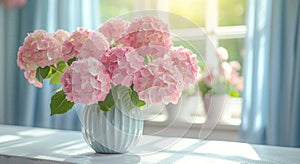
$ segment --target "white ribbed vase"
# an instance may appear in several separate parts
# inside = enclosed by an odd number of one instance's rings
[[[136,108],[129,110],[124,108],[120,101],[117,101],[115,105],[111,110],[107,112],[100,110],[99,105],[87,105],[84,109],[82,115],[82,129],[83,137],[87,143],[89,145],[98,153],[124,153],[136,145],[143,131],[143,126],[142,113],[140,109]]]

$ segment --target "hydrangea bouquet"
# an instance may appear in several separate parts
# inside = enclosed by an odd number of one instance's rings
[[[37,30],[28,34],[23,44],[19,49],[18,54],[17,65],[23,70],[25,70],[24,75],[28,82],[39,88],[43,87],[43,81],[50,78],[50,84],[60,84],[61,88],[52,96],[50,105],[51,111],[51,115],[64,113],[73,107],[76,103],[88,105],[93,104],[98,104],[103,111],[109,111],[115,103],[114,93],[119,93],[119,98],[124,99],[124,102],[128,102],[128,108],[139,107],[149,104],[160,103],[166,104],[171,103],[177,103],[184,87],[195,82],[197,78],[199,71],[196,55],[189,50],[181,46],[177,47],[173,46],[170,33],[167,24],[155,17],[151,16],[144,16],[129,22],[120,18],[112,18],[95,31],[83,28],[78,28],[71,34],[63,30],[59,30],[54,33],[49,33],[42,30]],[[121,96],[124,93],[129,96]]]
[[[235,60],[230,62],[228,61],[229,55],[228,57],[228,52],[225,48],[221,47],[220,46],[217,50],[218,57],[219,61],[219,67],[217,72],[214,71],[208,67],[205,69],[203,69],[203,76],[200,81],[199,83],[199,87],[204,97],[208,94],[210,95],[225,94],[229,95],[233,97],[240,97],[240,94],[243,90],[243,76],[241,76],[239,72],[241,68],[241,66],[239,62]]]

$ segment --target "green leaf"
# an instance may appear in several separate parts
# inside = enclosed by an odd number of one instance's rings
[[[240,93],[237,91],[230,91],[230,96],[233,97],[240,97]]]
[[[144,58],[144,60],[143,64],[146,65],[150,64],[151,63],[153,59],[152,60],[152,56],[148,55],[147,54]]]
[[[120,100],[122,105],[127,109],[130,110],[136,107],[135,106],[132,102],[131,99],[131,88],[126,87],[119,85],[118,85],[111,89],[113,89],[113,95],[116,100]]]
[[[53,72],[53,69],[50,67],[49,66],[50,69],[48,74],[44,79],[50,78]]]
[[[146,104],[145,103],[145,102],[139,99],[137,93],[131,88],[126,87],[119,85],[117,86],[116,86],[112,89],[113,91],[113,95],[115,99],[120,100],[122,104],[126,109],[130,110],[134,108],[139,108]]]
[[[74,102],[71,102],[66,99],[66,95],[62,90],[56,93],[56,94],[52,96],[50,105],[51,111],[51,116],[55,114],[62,114],[66,112],[72,108],[74,104]]]
[[[106,97],[104,101],[98,102],[98,104],[101,110],[106,111],[110,111],[111,109],[115,104],[115,102],[113,98],[112,91],[110,91],[108,95]]]
[[[50,70],[51,70],[49,66],[47,66],[43,68],[39,67],[38,68],[36,72],[36,78],[39,82],[43,83],[43,80],[46,79],[46,78],[50,72]]]
[[[57,63],[56,69],[60,72],[62,72],[60,73],[64,72],[64,70],[67,66],[67,64],[65,62],[61,61]]]
[[[204,81],[202,81],[198,83],[199,90],[201,91],[203,96],[207,94],[212,88],[207,85],[206,84]]]
[[[74,58],[68,60],[67,63],[69,66],[75,61],[78,59],[74,57]]]
[[[60,79],[62,75],[60,72],[54,72],[56,73],[52,74],[50,82],[50,84],[60,84]]]
[[[116,40],[114,39],[112,39],[110,44],[110,46],[111,44],[110,49],[117,46]]]
[[[62,75],[62,74],[67,66],[65,62],[60,61],[60,62],[57,63],[56,67],[53,68],[53,70],[56,70],[55,73],[52,73],[51,76],[50,84],[60,84],[60,79]]]
[[[133,90],[131,90],[131,92],[130,97],[133,104],[138,107],[142,107],[143,106],[147,104],[143,101],[139,99],[137,92],[136,92]]]

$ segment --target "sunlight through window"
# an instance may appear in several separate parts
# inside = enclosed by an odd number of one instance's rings
[[[208,154],[213,154],[222,156],[226,156],[230,157],[231,156],[240,157],[253,160],[260,160],[260,158],[259,156],[250,144],[242,143],[227,142],[217,141],[213,141],[209,142],[197,149],[195,152],[199,153]]]
[[[1,143],[17,140],[22,138],[20,136],[12,135],[3,135],[1,136],[0,137],[0,143]]]

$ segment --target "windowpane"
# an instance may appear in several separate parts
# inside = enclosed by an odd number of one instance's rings
[[[205,23],[205,0],[170,0],[169,3],[169,11],[172,13],[185,17],[189,20],[195,24],[193,24],[179,21],[176,18],[171,16],[169,22],[170,20],[170,28],[173,29],[187,28],[204,27]]]
[[[99,6],[101,14],[101,21],[99,21],[103,23],[105,22],[109,19],[113,17],[120,16],[124,14],[127,14],[133,11],[133,1],[135,0],[101,0],[100,2],[100,6]]]
[[[219,25],[221,26],[225,26],[244,25],[245,23],[245,17],[247,0],[220,0],[218,1],[219,15]]]
[[[224,47],[226,49],[227,49],[229,56],[229,61],[236,60],[241,64],[242,67],[243,63],[244,51],[244,39],[242,38],[238,38],[240,39],[223,39],[219,40],[219,46]],[[242,73],[241,71],[240,73]]]

